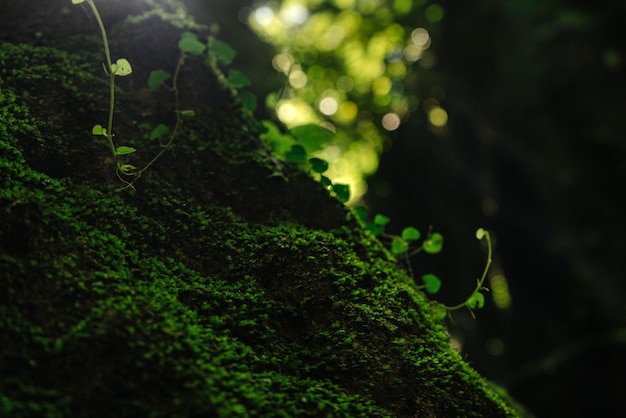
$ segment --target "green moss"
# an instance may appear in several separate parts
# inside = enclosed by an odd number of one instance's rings
[[[107,150],[85,137],[81,121],[99,112],[93,105],[101,92],[96,68],[83,66],[82,56],[48,48],[19,47],[34,54],[29,66],[43,77],[15,78],[9,67],[0,74],[2,85],[0,159],[0,264],[4,288],[0,298],[0,416],[93,416],[191,416],[512,416],[516,415],[450,347],[444,328],[432,321],[426,300],[380,245],[345,208],[306,175],[288,166],[283,171],[289,182],[275,176],[258,155],[257,126],[205,66],[190,67],[187,77],[200,77],[214,95],[188,99],[202,117],[186,127],[181,144],[138,183],[136,192],[115,193],[106,158],[92,155]],[[1,44],[4,61],[15,60],[16,46]],[[133,117],[119,117],[120,130],[133,129]],[[142,32],[142,25],[156,23],[145,19],[124,30]],[[46,94],[37,94],[41,79],[52,80]],[[154,126],[160,113],[157,105],[145,122]],[[144,100],[126,92],[132,110]],[[66,97],[63,112],[50,101],[55,97]],[[41,112],[45,108],[54,110],[54,123]]]

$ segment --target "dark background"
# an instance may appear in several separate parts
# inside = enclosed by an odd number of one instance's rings
[[[626,416],[622,398],[626,390],[626,282],[626,240],[625,203],[626,166],[624,49],[626,2],[545,1],[500,2],[487,0],[470,2],[441,1],[446,15],[433,38],[432,50],[437,55],[437,65],[415,80],[406,79],[406,90],[426,92],[435,85],[446,91],[441,103],[450,116],[446,132],[432,132],[423,115],[415,114],[393,135],[376,174],[369,179],[370,190],[365,201],[372,213],[383,213],[392,219],[391,233],[411,224],[424,231],[432,224],[446,239],[445,251],[437,257],[416,257],[413,270],[434,272],[445,282],[438,299],[452,305],[466,299],[484,266],[485,253],[473,236],[478,226],[491,230],[496,244],[494,271],[506,276],[513,303],[507,310],[497,310],[489,300],[475,320],[466,312],[455,313],[449,326],[469,362],[487,377],[503,385],[532,412],[541,417]],[[260,98],[280,88],[282,81],[271,68],[272,47],[263,44],[241,21],[241,10],[252,6],[250,1],[213,1],[186,0],[200,21],[220,24],[220,36],[240,52],[235,63],[249,76]],[[495,340],[501,350],[488,349]],[[261,107],[259,117],[268,117]]]

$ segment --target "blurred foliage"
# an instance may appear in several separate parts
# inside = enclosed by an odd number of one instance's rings
[[[319,157],[331,163],[328,177],[350,184],[355,201],[366,192],[365,178],[377,170],[379,156],[385,147],[389,131],[394,131],[414,113],[421,113],[433,129],[442,130],[447,121],[447,113],[440,105],[441,89],[407,90],[405,81],[417,79],[421,70],[432,68],[436,61],[435,55],[429,51],[433,34],[437,34],[445,12],[440,5],[422,0],[334,0],[330,1],[310,0],[286,0],[261,3],[249,13],[249,25],[279,51],[273,58],[273,68],[285,76],[285,85],[281,91],[267,98],[267,105],[274,110],[277,118],[289,128],[310,123],[319,123],[336,133],[333,143],[318,153]]]

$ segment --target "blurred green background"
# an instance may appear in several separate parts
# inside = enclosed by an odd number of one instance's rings
[[[551,1],[301,0],[268,1],[236,0],[184,0],[198,20],[219,29],[218,36],[239,51],[234,64],[250,78],[260,103],[256,115],[288,128],[308,123],[319,123],[335,132],[334,141],[315,155],[329,162],[331,180],[352,185],[352,205],[365,205],[371,214],[381,213],[391,218],[388,230],[396,233],[409,224],[425,232],[431,226],[445,236],[444,252],[436,256],[418,255],[412,265],[415,274],[436,273],[444,283],[438,299],[450,305],[465,300],[482,270],[485,254],[473,235],[478,226],[491,230],[496,242],[495,260],[489,279],[491,298],[475,320],[466,312],[455,313],[449,324],[453,342],[482,374],[503,385],[537,416],[556,417],[625,416],[626,371],[626,204],[626,111],[624,2]]]

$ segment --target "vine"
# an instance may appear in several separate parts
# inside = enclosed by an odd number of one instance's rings
[[[443,248],[444,239],[440,233],[430,230],[423,241],[416,247],[414,244],[419,241],[422,235],[418,229],[410,226],[403,229],[400,235],[388,234],[384,232],[385,227],[391,220],[387,217],[378,213],[371,222],[366,222],[366,227],[375,235],[389,241],[388,245],[390,253],[399,261],[404,261],[409,275],[415,279],[411,265],[410,258],[422,252],[429,254],[438,254]],[[473,310],[483,308],[485,303],[483,291],[489,291],[484,285],[492,260],[493,251],[491,237],[487,230],[480,228],[476,231],[476,238],[480,240],[485,239],[487,246],[487,260],[482,275],[478,280],[475,288],[465,301],[456,305],[448,306],[434,300],[431,305],[434,316],[437,320],[443,320],[450,312],[464,308],[468,309],[472,316],[476,317]],[[433,273],[421,275],[422,284],[416,284],[417,288],[433,295],[439,292],[442,284],[441,279]],[[366,216],[366,209],[357,207],[357,214],[363,221]]]

